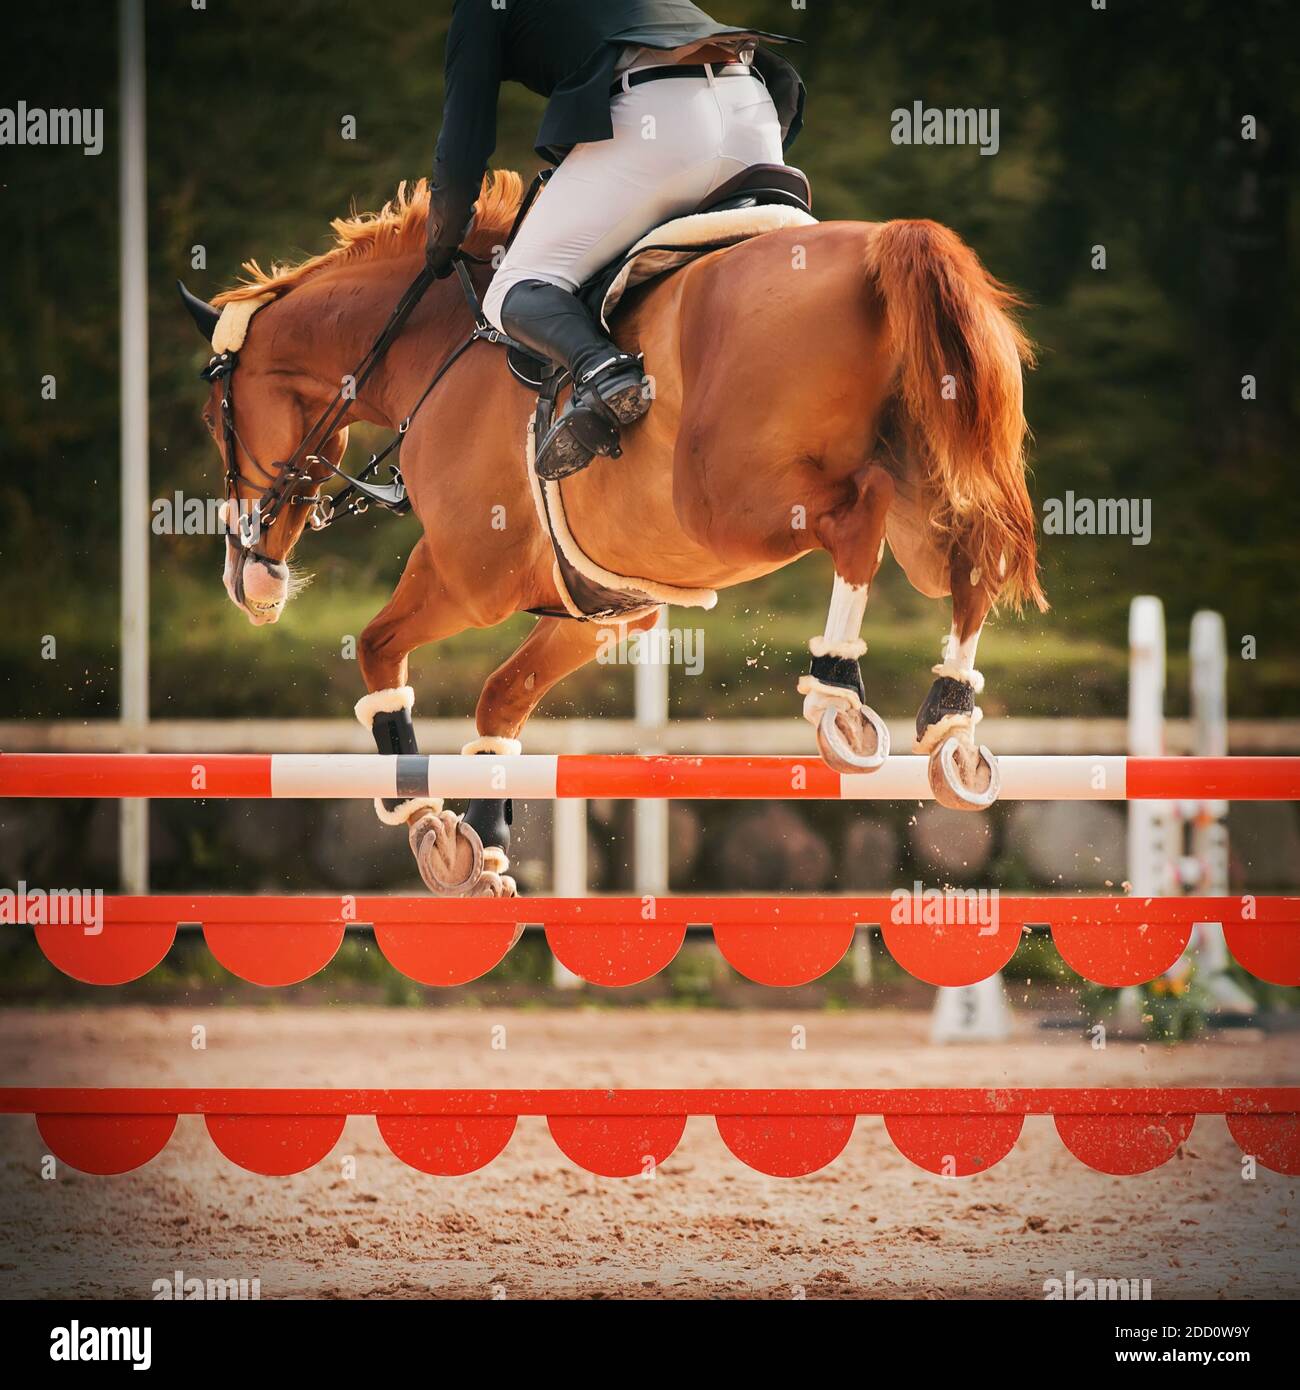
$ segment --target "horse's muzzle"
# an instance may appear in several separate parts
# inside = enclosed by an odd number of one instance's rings
[[[289,573],[287,565],[242,547],[234,536],[226,537],[226,553],[223,582],[230,598],[246,615],[254,626],[277,622],[287,599],[289,590]]]

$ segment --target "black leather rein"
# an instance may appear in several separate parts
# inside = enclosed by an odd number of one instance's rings
[[[221,428],[227,499],[237,520],[236,529],[227,528],[244,551],[253,553],[258,531],[270,527],[287,504],[313,506],[309,524],[319,531],[343,516],[363,514],[373,504],[397,513],[409,511],[410,503],[399,465],[389,464],[390,480],[385,483],[370,481],[379,468],[399,448],[417,412],[453,365],[476,341],[484,340],[511,348],[519,345],[486,321],[465,262],[485,263],[482,259],[461,251],[454,266],[475,321],[470,334],[445,359],[398,428],[395,438],[354,476],[317,452],[339,429],[360,392],[434,279],[428,268],[423,267],[401,297],[384,326],[351,375],[350,388],[341,387],[286,460],[267,467],[258,462],[241,441],[235,423],[233,376],[239,360],[238,350],[215,354],[200,374],[208,382],[221,382]],[[239,511],[238,483],[257,489],[256,522]],[[324,494],[318,485],[326,479],[313,477],[313,465],[344,481],[344,487],[334,494]],[[245,476],[239,469],[239,449],[268,481],[260,482]],[[304,482],[315,490],[299,491]]]

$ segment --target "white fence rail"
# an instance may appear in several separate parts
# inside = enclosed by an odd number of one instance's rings
[[[105,752],[128,751],[177,752],[372,752],[373,741],[354,719],[153,720],[133,738],[119,721],[0,721],[0,752]],[[525,732],[526,751],[537,753],[661,753],[813,755],[812,731],[794,715],[780,719],[673,720],[660,728],[630,719],[531,720]],[[1124,718],[1037,718],[988,716],[980,734],[999,754],[1119,754],[1128,752],[1128,724]],[[1228,748],[1235,755],[1300,753],[1300,719],[1243,720],[1228,722]],[[475,733],[471,719],[417,719],[415,725],[422,752],[457,752]],[[1192,720],[1175,719],[1164,722],[1164,752],[1190,755],[1198,750]],[[889,720],[892,744],[901,750],[909,747],[914,732],[910,720]]]

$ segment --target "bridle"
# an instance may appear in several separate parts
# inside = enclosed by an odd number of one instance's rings
[[[308,521],[313,530],[323,530],[341,517],[362,514],[373,504],[399,514],[409,510],[410,502],[398,463],[389,463],[390,479],[385,483],[371,481],[381,465],[397,451],[420,407],[457,360],[479,339],[512,347],[520,346],[486,320],[465,262],[486,263],[482,258],[461,251],[454,266],[475,322],[469,335],[449,354],[400,425],[393,440],[353,476],[319,452],[341,427],[361,390],[435,277],[423,266],[401,297],[373,344],[285,461],[268,466],[259,462],[240,438],[235,422],[234,374],[239,362],[239,350],[216,352],[199,375],[207,382],[220,382],[221,435],[227,508],[227,533],[245,553],[265,564],[279,564],[254,549],[261,530],[272,526],[287,505],[310,505]],[[241,482],[259,496],[251,516],[241,509],[238,486]],[[248,478],[239,468],[239,450],[267,481]],[[331,495],[320,490],[330,474],[343,480],[344,487]]]

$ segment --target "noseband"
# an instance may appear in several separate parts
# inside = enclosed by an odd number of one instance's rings
[[[237,540],[242,551],[266,563],[278,564],[254,549],[260,530],[271,526],[287,505],[310,505],[309,525],[320,531],[342,516],[362,514],[373,504],[400,514],[411,507],[399,465],[389,464],[390,480],[384,484],[370,480],[389,456],[398,450],[417,412],[448,370],[473,343],[481,339],[511,347],[519,346],[486,321],[464,262],[481,260],[462,251],[454,265],[474,319],[473,329],[438,369],[389,444],[353,476],[319,452],[343,424],[357,396],[435,277],[425,266],[404,292],[378,336],[350,376],[350,389],[341,386],[286,460],[269,466],[260,463],[239,437],[235,422],[233,379],[240,357],[237,349],[214,353],[199,376],[210,382],[220,382],[221,431],[226,498],[237,525],[227,533]],[[259,497],[251,517],[240,512],[239,483],[255,490]],[[344,487],[331,495],[322,493],[319,486],[329,474],[344,480]],[[251,479],[239,470],[239,450],[266,480]]]

